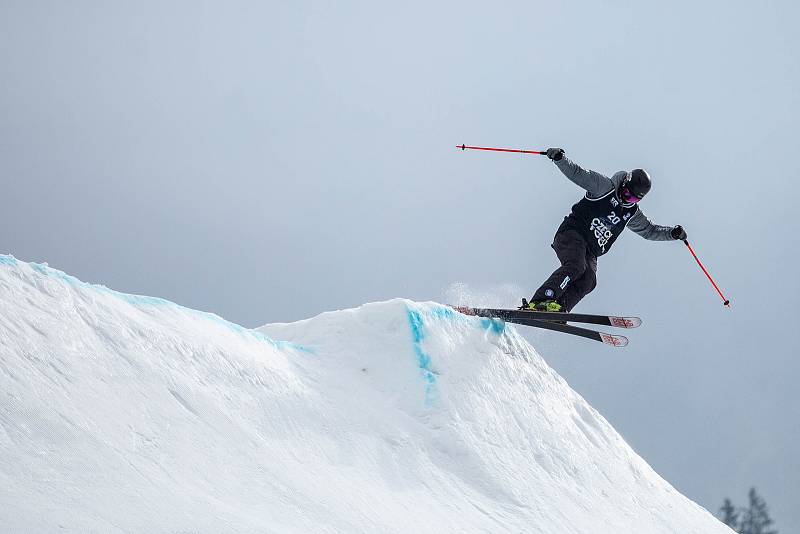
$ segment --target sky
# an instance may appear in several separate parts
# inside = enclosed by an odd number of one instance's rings
[[[512,305],[532,293],[556,266],[551,236],[581,192],[543,157],[461,151],[457,143],[535,149],[559,146],[577,163],[606,174],[642,166],[651,173],[654,188],[640,206],[656,224],[683,224],[696,251],[733,305],[728,311],[682,244],[648,242],[628,231],[599,262],[598,287],[575,311],[639,315],[645,322],[622,352],[549,333],[527,332],[547,361],[621,433],[636,451],[679,490],[714,512],[726,496],[743,505],[750,486],[758,488],[782,532],[800,529],[800,458],[800,402],[795,392],[800,369],[794,326],[800,297],[797,242],[792,220],[800,94],[799,38],[794,27],[800,7],[794,2],[511,2],[500,4],[469,2],[70,2],[1,0],[0,5],[0,251],[27,261],[44,261],[77,277],[125,292],[159,296],[252,327],[398,297]]]

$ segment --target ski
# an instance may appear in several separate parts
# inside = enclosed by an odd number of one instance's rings
[[[469,315],[496,319],[516,324],[550,330],[569,334],[600,342],[615,347],[626,347],[629,341],[627,337],[619,335],[615,335],[566,324],[562,322],[541,319],[539,314],[546,312],[531,312],[520,310],[502,310],[461,307],[452,307],[457,311]],[[494,311],[519,312],[515,314],[504,314],[504,317],[499,314],[489,313]],[[567,314],[555,313],[560,320]]]
[[[485,317],[492,317],[514,322],[520,319],[534,319],[544,321],[569,322],[575,322],[609,326],[621,328],[635,328],[641,325],[642,321],[637,317],[629,317],[605,315],[538,311],[531,310],[458,307],[453,308],[464,314]]]
[[[521,318],[517,320],[501,319],[507,322],[565,333],[604,343],[605,344],[616,347],[624,347],[628,345],[629,341],[627,337],[620,335],[616,335],[562,323],[542,320],[529,318]]]

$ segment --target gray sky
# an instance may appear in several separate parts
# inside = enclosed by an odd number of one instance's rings
[[[687,495],[714,511],[726,495],[742,505],[752,484],[764,495],[782,532],[800,529],[800,459],[800,403],[795,392],[800,366],[794,326],[798,318],[797,238],[792,220],[800,77],[796,24],[800,11],[796,2],[463,2],[47,2],[0,0],[0,176],[2,180],[0,250],[28,261],[45,261],[80,278],[127,292],[160,296],[249,326],[306,318],[316,313],[399,296],[420,300],[444,300],[457,282],[484,293],[508,291],[507,283],[528,297],[557,264],[549,245],[556,227],[581,192],[544,158],[456,151],[457,143],[534,148],[562,145],[576,162],[604,173],[644,166],[652,174],[655,187],[641,206],[656,223],[685,225],[692,243],[734,305],[728,312],[681,243],[651,243],[628,231],[599,262],[599,286],[578,309],[640,315],[645,323],[624,352],[557,335],[530,333],[545,358],[616,427],[655,469]]]

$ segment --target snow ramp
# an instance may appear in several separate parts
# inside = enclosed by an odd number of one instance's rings
[[[676,491],[631,450],[610,425],[560,378],[513,328],[491,320],[462,316],[439,304],[396,300],[327,313],[305,321],[246,329],[211,314],[191,310],[161,299],[129,295],[86,283],[49,267],[0,255],[0,523],[7,532],[377,533],[520,532],[553,533],[731,533],[712,515]]]

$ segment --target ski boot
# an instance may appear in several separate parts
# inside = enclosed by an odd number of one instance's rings
[[[525,299],[523,297],[523,304],[519,309],[523,309],[536,311],[555,312],[563,312],[565,311],[559,303],[553,300],[537,301],[531,301],[530,303]]]

